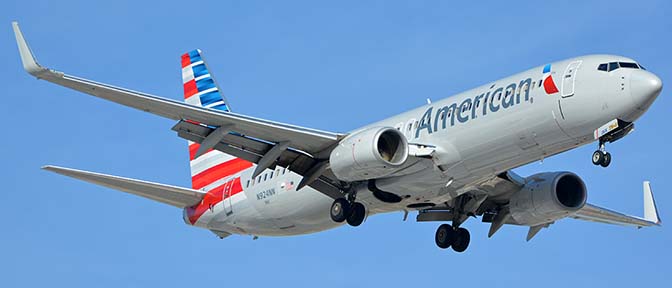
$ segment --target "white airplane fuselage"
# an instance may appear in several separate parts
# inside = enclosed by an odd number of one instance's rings
[[[433,165],[427,167],[420,165],[408,168],[416,170],[404,176],[382,179],[377,182],[380,188],[403,197],[400,203],[388,203],[377,200],[370,191],[362,187],[357,194],[357,200],[365,204],[368,216],[380,213],[423,207],[444,202],[459,195],[470,184],[490,178],[503,172],[596,141],[595,130],[612,120],[618,119],[627,122],[634,122],[648,109],[660,91],[662,85],[660,79],[646,70],[623,68],[608,72],[597,69],[600,64],[619,61],[636,63],[633,59],[610,55],[589,55],[565,60],[534,68],[496,81],[355,130],[371,127],[395,127],[405,135],[409,143],[433,146]],[[263,236],[297,235],[321,231],[342,225],[330,220],[329,209],[334,200],[310,187],[295,189],[303,177],[283,168],[268,169],[252,182],[253,166],[237,176],[225,190],[223,200],[201,209],[188,208],[184,210],[185,223],[218,232]],[[549,75],[557,91],[548,90],[544,83]]]

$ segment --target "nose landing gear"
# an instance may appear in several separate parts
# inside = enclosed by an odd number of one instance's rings
[[[603,167],[608,167],[611,162],[611,155],[608,151],[607,153],[605,147],[605,142],[600,141],[599,148],[593,153],[592,158],[592,163],[595,165],[599,165]]]

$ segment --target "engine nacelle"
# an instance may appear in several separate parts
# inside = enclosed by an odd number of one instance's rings
[[[383,177],[395,172],[399,167],[405,163],[408,157],[408,143],[404,135],[396,129],[391,127],[373,127],[355,133],[342,140],[334,150],[330,153],[330,167],[335,176],[340,180],[352,182]]]
[[[574,174],[569,172],[550,172],[536,174],[527,178],[525,186],[511,197],[509,206],[509,210],[513,219],[520,225],[533,226],[551,222],[568,216],[574,213],[580,209],[585,205],[587,198],[587,193],[585,185],[581,178]]]

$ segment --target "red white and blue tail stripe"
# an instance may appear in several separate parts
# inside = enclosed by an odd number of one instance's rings
[[[195,155],[200,145],[194,142],[189,142],[189,152],[192,183],[192,188],[207,192],[206,201],[186,210],[190,221],[193,225],[209,207],[217,203],[242,191],[240,183],[240,173],[254,165],[250,162],[215,150],[211,150],[196,159]],[[189,104],[229,112],[230,110],[227,100],[222,96],[221,92],[205,62],[200,50],[194,50],[181,55],[182,73],[185,102]]]
[[[182,67],[182,77],[183,81],[185,102],[192,105],[215,109],[230,112],[228,103],[222,95],[209,70],[200,50],[196,49],[182,55],[181,59]]]

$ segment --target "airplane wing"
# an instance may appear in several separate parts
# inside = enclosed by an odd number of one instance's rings
[[[657,208],[653,196],[649,181],[643,182],[644,212],[644,218],[633,216],[631,216],[604,208],[589,204],[587,204],[572,217],[573,218],[583,220],[603,223],[637,227],[660,226],[662,223],[658,215]]]
[[[199,203],[203,198],[205,194],[197,190],[162,184],[127,178],[73,169],[54,166],[44,166],[42,169],[95,184],[118,190],[143,197],[180,208],[189,207]]]
[[[199,143],[207,148],[217,149],[263,166],[254,173],[257,174],[265,169],[280,165],[304,176],[304,180],[299,184],[299,188],[309,185],[333,198],[341,194],[340,182],[327,170],[329,151],[347,135],[302,127],[191,105],[181,102],[68,75],[62,72],[43,67],[37,62],[16,22],[12,22],[23,66],[28,73],[38,78],[78,91],[130,107],[171,119],[180,121],[173,129],[183,138]]]
[[[658,216],[656,205],[653,196],[649,181],[645,181],[643,184],[644,218],[632,216],[617,212],[588,203],[585,206],[570,217],[581,220],[620,225],[640,227],[659,226],[661,222]],[[506,202],[512,193],[520,189],[525,184],[525,179],[512,171],[508,171],[493,179],[480,184],[480,189],[488,191],[489,195],[494,195],[491,200],[498,200]]]
[[[451,200],[447,206],[438,206],[420,211],[416,220],[420,222],[431,221],[464,221],[471,215],[483,215],[483,222],[492,223],[487,237],[491,237],[505,224],[520,225],[506,212],[511,196],[524,187],[527,180],[512,171],[507,171],[492,178],[474,183],[471,191]],[[644,217],[631,216],[587,203],[582,209],[567,217],[582,220],[610,224],[637,227],[660,226],[662,222],[659,217],[649,181],[644,181],[643,186]],[[531,226],[526,239],[531,240],[542,228],[546,228],[554,222],[550,222],[536,226]],[[459,202],[465,210],[473,213],[462,213],[456,214],[454,208]],[[486,214],[487,211],[500,211],[494,214]]]

